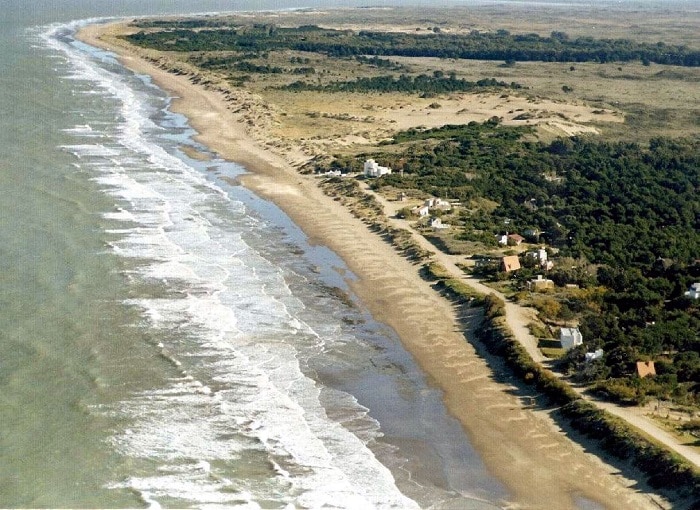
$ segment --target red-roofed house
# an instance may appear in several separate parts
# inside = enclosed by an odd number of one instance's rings
[[[515,271],[520,269],[521,267],[518,256],[516,254],[511,256],[506,256],[502,258],[501,265],[502,270],[506,272],[510,272]]]
[[[525,242],[525,238],[519,235],[514,233],[515,234],[510,234],[506,237],[516,245],[516,246],[520,245],[524,240]]]

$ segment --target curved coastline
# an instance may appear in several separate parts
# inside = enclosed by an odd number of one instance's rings
[[[634,482],[621,478],[613,467],[607,465],[564,436],[544,412],[522,408],[510,386],[497,382],[487,364],[467,341],[453,306],[435,292],[418,274],[417,267],[403,258],[341,205],[325,195],[317,186],[313,177],[300,175],[287,159],[264,148],[248,133],[240,114],[232,113],[224,93],[192,83],[187,76],[172,74],[150,63],[125,46],[117,46],[99,38],[110,25],[92,25],[79,32],[81,41],[116,52],[125,66],[138,73],[150,75],[155,83],[174,97],[172,110],[185,115],[198,134],[196,139],[227,159],[242,164],[250,173],[241,178],[242,184],[275,203],[306,233],[311,242],[328,246],[342,258],[359,279],[349,283],[376,318],[392,327],[433,383],[442,390],[447,408],[461,423],[491,472],[503,481],[512,492],[512,500],[503,504],[515,508],[575,508],[577,498],[585,498],[610,508],[659,508],[648,496],[631,487]]]

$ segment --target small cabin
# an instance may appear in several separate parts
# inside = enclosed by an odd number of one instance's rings
[[[561,328],[560,333],[560,340],[562,348],[566,350],[572,349],[572,348],[577,346],[582,345],[583,341],[582,336],[578,328]]]

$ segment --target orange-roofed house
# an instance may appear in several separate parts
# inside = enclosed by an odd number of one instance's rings
[[[511,256],[506,256],[502,258],[501,265],[502,270],[506,272],[510,272],[515,271],[520,269],[521,267],[518,256],[516,254]]]
[[[643,362],[640,361],[636,363],[637,368],[637,372],[640,378],[643,378],[649,376],[656,376],[655,366],[653,361]]]
[[[525,238],[519,235],[514,233],[507,236],[507,239],[511,241],[517,246],[519,246],[524,240],[525,242]]]

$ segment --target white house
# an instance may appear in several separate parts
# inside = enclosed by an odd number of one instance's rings
[[[374,159],[368,159],[364,164],[364,175],[367,177],[380,177],[384,175],[391,174],[392,172],[391,168],[386,167],[378,165]]]
[[[431,198],[424,201],[424,205],[430,208],[434,208],[442,210],[450,210],[452,205],[448,202],[439,198]]]
[[[548,259],[548,255],[546,249],[543,247],[536,251],[530,251],[526,253],[526,257],[530,257],[535,259],[542,263],[546,262]]]
[[[590,362],[602,358],[604,353],[603,349],[598,349],[592,352],[586,352],[585,355],[585,360],[586,362]]]
[[[560,341],[563,349],[568,350],[582,344],[583,341],[582,336],[578,328],[561,328],[560,333]]]
[[[548,260],[548,255],[546,249],[543,247],[536,251],[531,251],[526,253],[526,257],[531,258],[536,260],[541,268],[548,270],[553,267],[553,263]]]
[[[412,209],[411,208],[411,213],[422,217],[430,215],[429,214],[429,207],[427,206],[417,206]]]
[[[530,290],[539,291],[541,290],[552,289],[555,287],[553,280],[544,278],[543,275],[537,275],[536,279],[531,280],[527,283]]]
[[[686,296],[692,299],[700,299],[700,282],[696,282],[691,285],[689,290],[684,293],[685,295]]]
[[[430,226],[434,229],[445,229],[449,228],[449,224],[443,224],[441,218],[435,217],[430,219]]]
[[[548,255],[546,249],[543,247],[537,251],[538,256],[538,260],[542,263],[545,263],[548,259]]]

